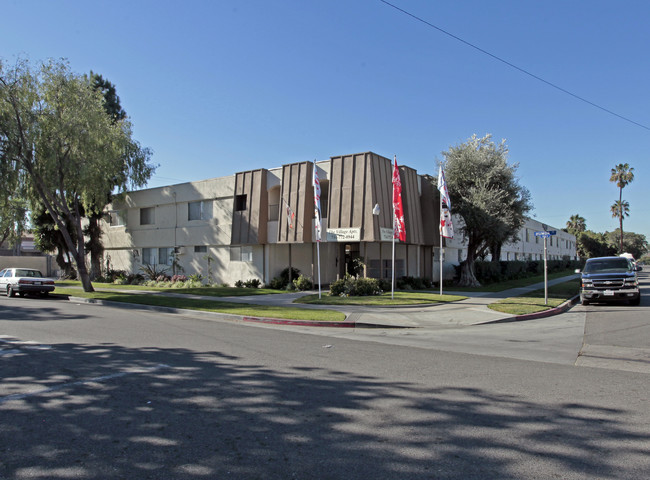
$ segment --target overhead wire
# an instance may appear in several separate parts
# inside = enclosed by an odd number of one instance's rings
[[[650,130],[650,127],[628,118],[600,105],[574,93],[562,87],[528,71],[496,55],[491,53],[476,45],[465,40],[460,37],[449,32],[416,15],[409,12],[385,0],[379,0],[379,1],[408,16],[448,36],[488,56],[514,69],[539,81],[572,97],[578,100],[590,105],[618,118],[647,130]]]

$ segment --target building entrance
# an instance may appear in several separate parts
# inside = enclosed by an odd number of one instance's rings
[[[361,259],[360,252],[360,242],[350,243],[341,244],[340,248],[341,248],[340,256],[344,261],[340,265],[340,276],[344,277],[346,273],[355,276],[363,272],[363,270],[359,271],[360,262],[358,261]]]

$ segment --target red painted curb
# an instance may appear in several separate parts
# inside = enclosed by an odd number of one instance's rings
[[[304,326],[332,327],[341,328],[355,328],[355,323],[346,321],[338,322],[313,321],[281,319],[265,317],[242,317],[242,321],[254,323],[263,323],[281,325]]]
[[[511,318],[510,321],[519,321],[530,320],[549,317],[562,313],[566,311],[577,302],[579,296],[576,296],[571,299],[567,301],[559,306],[551,309],[536,313],[516,316]]]

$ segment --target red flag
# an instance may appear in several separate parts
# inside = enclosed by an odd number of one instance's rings
[[[398,167],[396,161],[396,157],[395,155],[392,181],[393,187],[393,207],[394,217],[393,222],[394,234],[394,238],[404,242],[406,241],[405,225],[401,193],[401,182]]]

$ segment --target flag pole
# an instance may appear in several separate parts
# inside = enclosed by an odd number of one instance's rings
[[[391,299],[394,299],[395,279],[395,234],[393,233],[392,246],[392,270],[391,293]],[[395,222],[396,224],[395,215],[395,209],[393,205],[393,231],[394,233],[395,231]]]
[[[391,292],[391,299],[394,299],[395,279],[395,239],[396,225],[397,221],[395,211],[395,184],[393,183],[393,205],[392,216],[393,220],[392,251],[392,269]],[[394,175],[395,177],[396,163],[396,154],[394,158],[393,173],[393,182],[395,181]]]
[[[321,297],[321,285],[320,264],[320,241],[317,241],[317,262],[318,268],[317,266],[318,274],[318,282],[319,300]]]
[[[439,222],[440,242],[439,260],[440,262],[440,295],[443,296],[443,260],[444,256],[443,239],[441,224],[442,216],[442,194],[440,194],[440,206],[439,210],[440,218]]]
[[[314,223],[317,248],[317,261],[318,285],[319,299],[321,299],[321,286],[320,263],[320,246],[322,230],[320,204],[320,183],[317,172],[316,159],[314,159],[313,166],[312,183],[314,190],[315,221]]]

